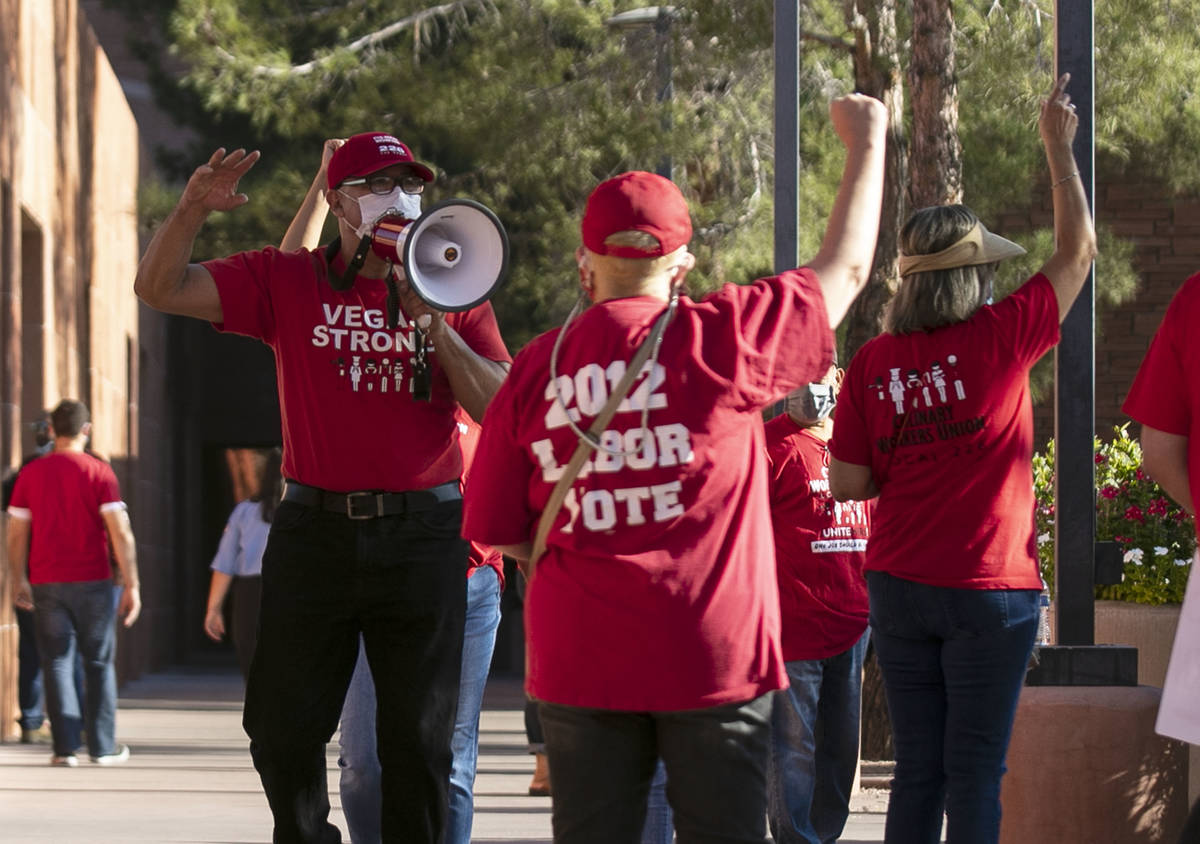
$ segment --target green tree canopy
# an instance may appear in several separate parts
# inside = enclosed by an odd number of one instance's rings
[[[605,20],[637,4],[608,0],[352,0],[339,6],[324,0],[109,0],[137,15],[152,14],[179,74],[157,74],[161,102],[200,139],[185,155],[164,159],[170,179],[181,180],[217,146],[262,148],[264,157],[244,182],[252,203],[206,226],[198,257],[277,242],[312,177],[324,138],[376,128],[392,130],[440,171],[431,199],[467,195],[495,209],[513,240],[510,281],[494,300],[506,336],[513,348],[560,319],[575,296],[572,256],[582,204],[595,182],[628,168],[654,169],[665,152],[673,157],[676,177],[693,207],[699,265],[689,280],[695,292],[769,273],[771,260],[773,158],[772,3],[768,0],[681,4],[670,31],[674,97],[668,105],[655,103],[657,49],[652,31],[614,31]],[[1100,173],[1145,170],[1176,190],[1200,185],[1200,110],[1194,92],[1200,58],[1189,43],[1200,19],[1200,0],[1113,0],[1097,8],[1097,137]],[[1054,20],[1033,0],[958,0],[955,5],[965,200],[989,223],[1006,209],[1026,209],[1045,168],[1035,126],[1038,101],[1052,80]],[[816,251],[841,169],[842,154],[827,121],[827,100],[852,88],[847,7],[854,0],[812,0],[802,4],[802,76],[799,240],[804,257]],[[1103,234],[1097,285],[1102,301],[1120,301],[1133,291],[1128,249]],[[1029,261],[1004,276],[1012,284],[1049,254],[1051,237],[1044,231],[1017,237],[1031,250]],[[169,210],[176,189],[157,187],[145,191],[148,224]],[[911,1],[897,3],[901,41],[911,25]]]

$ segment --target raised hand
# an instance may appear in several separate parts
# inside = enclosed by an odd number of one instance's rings
[[[239,181],[259,159],[260,154],[257,150],[247,154],[243,148],[227,154],[224,148],[220,148],[213,153],[208,162],[195,170],[189,180],[180,200],[180,205],[195,205],[206,211],[229,211],[248,202],[248,195],[236,192]]]
[[[876,98],[861,94],[850,94],[834,99],[830,104],[830,114],[832,125],[844,144],[848,147],[865,141],[882,139],[887,124],[888,116],[886,107]]]
[[[1070,80],[1070,73],[1064,73],[1056,82],[1042,104],[1038,123],[1039,133],[1045,146],[1060,145],[1070,147],[1075,136],[1079,121],[1074,104],[1070,103],[1070,97],[1066,92],[1066,87]]]
[[[335,151],[346,143],[344,138],[331,138],[324,141],[320,171],[325,171]]]

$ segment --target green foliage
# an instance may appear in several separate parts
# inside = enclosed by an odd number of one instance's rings
[[[674,158],[675,176],[695,209],[697,268],[688,281],[700,293],[727,281],[743,282],[769,271],[771,263],[771,15],[767,4],[721,4],[689,11],[671,29],[674,99],[669,105],[656,102],[656,45],[652,32],[611,30],[604,20],[634,4],[576,0],[471,0],[357,51],[349,45],[434,5],[414,0],[360,0],[346,4],[180,0],[168,21],[172,50],[189,71],[168,93],[203,142],[173,175],[180,180],[216,146],[263,148],[264,157],[244,182],[251,204],[210,223],[196,251],[231,243],[245,249],[278,240],[307,186],[324,138],[375,128],[392,129],[440,172],[429,201],[454,195],[474,197],[493,208],[505,223],[512,241],[510,281],[493,302],[512,348],[561,319],[575,296],[573,255],[583,201],[597,181],[627,169],[654,169],[665,152]],[[824,100],[813,99],[803,161],[822,176],[840,159],[839,145],[827,129]],[[801,221],[802,242],[816,244],[828,201]],[[811,193],[831,198],[829,188]]]
[[[1095,270],[1095,294],[1097,309],[1101,311],[1131,299],[1137,294],[1138,278],[1132,267],[1133,244],[1113,234],[1109,227],[1100,224],[1097,228],[1098,252]],[[996,281],[997,298],[1008,294],[1036,272],[1049,258],[1054,249],[1053,230],[1043,227],[1025,235],[1011,235],[1012,239],[1027,249],[1027,254],[1006,260],[1000,266]],[[1035,365],[1030,376],[1031,392],[1035,402],[1042,400],[1052,388],[1054,379],[1053,354],[1047,354]],[[1101,334],[1102,323],[1097,319],[1096,327],[1097,335]]]
[[[428,201],[466,195],[490,205],[507,226],[512,242],[510,281],[493,301],[512,348],[560,320],[575,297],[573,253],[582,203],[595,182],[628,168],[654,169],[666,153],[695,214],[697,269],[688,279],[695,294],[769,273],[773,262],[773,16],[770,2],[681,4],[669,36],[674,96],[669,105],[657,102],[656,62],[666,55],[651,31],[612,30],[604,21],[640,4],[631,0],[350,0],[104,0],[161,26],[175,64],[187,68],[182,77],[155,74],[160,103],[200,137],[195,147],[179,158],[163,160],[170,182],[181,181],[218,146],[260,148],[265,155],[243,183],[252,203],[209,223],[197,245],[197,257],[278,241],[308,185],[324,139],[374,128],[393,130],[439,171]],[[1035,127],[1037,106],[1053,74],[1053,21],[1029,0],[960,0],[955,5],[966,201],[988,222],[1005,210],[1025,208],[1045,166]],[[1147,164],[1179,186],[1200,181],[1200,108],[1192,94],[1200,61],[1189,40],[1200,22],[1200,3],[1115,0],[1097,7],[1097,95],[1101,168]],[[841,147],[828,125],[827,101],[853,84],[848,51],[807,40],[801,47],[800,255],[810,256],[820,242],[843,162]],[[1101,304],[1124,301],[1133,289],[1129,247],[1102,231],[1096,293]],[[830,41],[852,42],[841,1],[809,0],[801,5],[801,28]],[[1050,232],[1029,233],[1030,269],[1049,253]],[[907,44],[907,3],[899,2],[901,43]],[[436,7],[416,25],[392,26]],[[1123,45],[1122,61],[1102,61]],[[1025,278],[1012,267],[1010,281]]]
[[[1125,565],[1122,583],[1097,587],[1096,597],[1152,605],[1182,602],[1196,544],[1194,519],[1169,498],[1159,485],[1141,470],[1142,455],[1139,443],[1130,437],[1126,425],[1114,428],[1114,437],[1110,442],[1095,441],[1095,472],[1097,495],[1096,538],[1118,542],[1123,552]],[[1045,453],[1033,456],[1033,473],[1037,500],[1036,523],[1039,560],[1043,579],[1054,588],[1054,445],[1051,441]]]

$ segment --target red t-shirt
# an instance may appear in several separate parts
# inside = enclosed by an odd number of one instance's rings
[[[867,551],[866,568],[929,585],[983,589],[1041,589],[1035,543],[1032,469],[1033,429],[1028,383],[1028,370],[1059,338],[1058,309],[1053,287],[1040,273],[996,305],[984,307],[966,321],[927,332],[879,336],[863,346],[851,362],[839,395],[831,452],[840,461],[869,467],[880,492]]]
[[[462,467],[454,414],[457,405],[435,351],[430,353],[432,400],[415,401],[410,392],[415,328],[403,314],[396,329],[386,328],[386,285],[383,280],[359,278],[351,289],[340,293],[329,285],[323,251],[302,250],[290,254],[268,248],[203,263],[216,281],[225,321],[216,328],[261,339],[274,350],[282,419],[284,475],[302,483],[333,491],[422,489],[460,477]],[[445,318],[475,353],[493,361],[510,361],[489,303]]]
[[[481,432],[480,426],[464,411],[460,409],[456,414],[463,465],[462,484],[464,488],[468,479]],[[503,556],[493,548],[487,545],[472,541],[469,545],[469,560],[467,578],[471,577],[480,566],[491,566],[496,572],[502,590],[504,586],[504,570]]]
[[[529,647],[528,690],[537,699],[574,706],[636,711],[686,710],[748,700],[786,684],[779,642],[779,609],[766,487],[766,464],[760,408],[829,369],[834,341],[819,286],[811,270],[800,270],[745,286],[730,285],[698,302],[683,298],[663,337],[657,364],[636,382],[601,438],[605,445],[631,452],[626,457],[598,451],[577,477],[557,518],[525,600]],[[536,338],[518,356],[509,377],[489,407],[465,503],[464,536],[498,546],[532,541],[538,518],[578,441],[567,422],[567,413],[586,429],[665,306],[661,300],[636,296],[592,305],[568,329],[558,359],[556,384],[547,377],[556,330]],[[642,429],[642,408],[649,405],[648,433]]]
[[[782,621],[783,656],[786,661],[823,659],[843,653],[860,639],[868,624],[868,598],[863,568],[871,522],[866,502],[835,502],[830,492],[826,441],[800,426],[784,412],[764,425],[769,469],[769,494],[774,536]]]
[[[1139,422],[1164,432],[1188,438],[1188,477],[1193,503],[1200,502],[1200,344],[1191,333],[1200,330],[1200,273],[1188,279],[1175,295],[1149,348],[1122,408],[1125,413]]]
[[[110,466],[103,461],[84,453],[55,451],[30,462],[19,473],[8,510],[12,518],[31,519],[29,577],[31,584],[64,583],[112,579],[107,536],[102,511],[123,508],[118,482]]]

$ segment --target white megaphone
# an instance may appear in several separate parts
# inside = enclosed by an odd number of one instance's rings
[[[380,221],[374,232],[374,250],[382,254],[395,255],[403,267],[409,284],[422,300],[437,310],[448,312],[465,311],[486,301],[504,280],[508,263],[508,241],[504,228],[494,213],[480,203],[467,199],[449,199],[438,203],[409,224]]]

